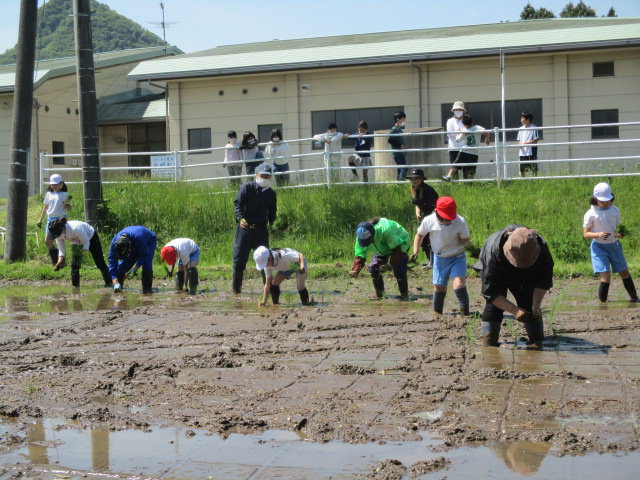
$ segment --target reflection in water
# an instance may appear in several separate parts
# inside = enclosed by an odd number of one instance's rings
[[[47,454],[47,449],[43,442],[45,442],[45,429],[44,424],[30,424],[27,433],[27,439],[28,455],[29,459],[32,464],[48,464],[49,460]]]
[[[498,457],[502,458],[506,466],[515,472],[524,475],[530,475],[538,471],[546,454],[550,449],[550,444],[521,441],[497,445],[491,448]]]
[[[98,470],[109,470],[109,432],[105,430],[91,430],[91,436],[92,468]]]

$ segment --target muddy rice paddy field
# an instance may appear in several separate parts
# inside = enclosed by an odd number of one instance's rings
[[[546,339],[542,350],[528,349],[521,339],[524,331],[506,316],[499,348],[482,348],[478,316],[466,317],[456,314],[453,294],[448,295],[445,316],[434,317],[424,273],[412,273],[410,302],[400,302],[393,296],[381,301],[370,300],[372,288],[368,279],[309,281],[315,306],[302,307],[292,286],[285,283],[281,306],[258,307],[260,280],[251,278],[241,296],[230,295],[227,282],[203,281],[201,295],[178,295],[162,280],[155,295],[140,296],[138,281],[119,296],[91,284],[76,291],[66,285],[10,285],[0,289],[0,478],[87,478],[248,479],[555,478],[569,479],[636,478],[640,466],[638,414],[640,410],[640,305],[626,302],[619,281],[612,286],[612,301],[602,308],[595,299],[596,281],[585,279],[559,281],[545,302]],[[469,281],[474,310],[482,309],[478,280]],[[395,283],[388,279],[388,294],[396,294]]]

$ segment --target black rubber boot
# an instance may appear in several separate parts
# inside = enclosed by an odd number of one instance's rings
[[[468,292],[466,286],[453,290],[458,300],[461,314],[465,316],[469,316],[469,302],[470,304]]]
[[[501,326],[501,322],[488,322],[482,321],[482,334],[483,346],[487,347],[488,346],[495,347],[499,346],[499,339]]]
[[[184,287],[184,283],[185,275],[184,271],[179,271],[176,273],[175,282],[175,288],[177,292],[182,292]]]
[[[103,277],[105,287],[111,287],[112,285],[112,281],[111,276],[108,269],[106,269],[101,272]]]
[[[199,281],[198,271],[196,267],[192,267],[188,268],[189,290],[189,294],[196,294]]]
[[[408,280],[406,275],[399,277],[396,278],[397,280],[401,300],[409,300]]]
[[[78,269],[72,269],[71,272],[71,283],[73,287],[79,287],[80,285],[80,270]]]
[[[528,340],[527,344],[531,345],[532,344],[541,347],[544,339],[544,324],[542,318],[538,318],[525,322],[524,326],[528,336]]]
[[[632,302],[636,302],[638,301],[638,297],[636,289],[632,278],[630,277],[626,277],[628,278],[623,279],[623,284]]]
[[[261,270],[260,274],[261,272],[262,284],[265,285],[266,283],[266,275],[264,270]]]
[[[308,305],[310,304],[309,297],[309,293],[307,289],[305,288],[301,290],[299,290],[299,292],[300,298],[303,305]]]
[[[278,285],[271,285],[270,287],[270,291],[272,299],[273,304],[275,305],[279,304],[280,292],[280,286]]]
[[[434,291],[433,294],[433,307],[435,312],[439,314],[443,314],[444,301],[446,296],[446,292],[442,292]]]
[[[609,289],[610,285],[609,283],[600,282],[598,291],[598,295],[600,302],[607,302],[608,294]]]
[[[121,274],[117,276],[117,280],[118,282],[122,287],[122,288],[124,287],[125,275],[126,274]]]
[[[243,275],[244,271],[242,270],[235,270],[234,268],[233,275],[232,286],[234,295],[235,294],[240,294],[241,292],[243,280]]]
[[[142,288],[143,294],[148,294],[152,293],[153,276],[153,272],[148,270],[142,270],[142,277],[141,275],[142,283]]]
[[[372,274],[372,280],[377,298],[381,300],[384,296],[384,282],[383,278],[381,274]]]
[[[55,266],[58,260],[58,256],[59,252],[57,248],[53,247],[51,248],[50,248],[48,252],[51,260],[53,266],[54,265]]]

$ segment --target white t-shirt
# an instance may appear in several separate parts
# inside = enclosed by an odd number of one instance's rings
[[[265,152],[265,156],[270,159],[273,159],[273,163],[277,165],[282,165],[287,164],[289,160],[287,158],[290,154],[290,147],[288,143],[284,143],[280,142],[276,144],[272,141],[266,147]]]
[[[56,240],[58,247],[60,256],[66,256],[66,248],[65,241],[68,240],[71,244],[82,245],[84,250],[89,250],[90,241],[95,232],[94,228],[85,222],[72,220],[67,222],[63,231],[63,232]]]
[[[64,203],[68,197],[68,192],[59,192],[47,191],[42,204],[47,205],[47,212],[46,212],[49,217],[66,217],[66,209]]]
[[[265,269],[265,273],[266,277],[272,277],[276,273],[281,271],[300,270],[299,252],[293,249],[288,248],[278,249],[279,250],[271,251],[274,253],[273,266],[267,266]]]
[[[488,131],[484,127],[477,125],[472,125],[470,128],[464,127],[464,132],[460,135],[465,147],[476,147],[480,145],[480,140],[482,135]],[[479,155],[480,150],[461,148],[463,152],[475,155]]]
[[[420,235],[430,234],[431,247],[435,255],[442,257],[450,257],[458,255],[464,250],[464,246],[460,245],[460,240],[466,239],[470,237],[468,226],[465,220],[462,216],[458,215],[454,221],[450,224],[446,225],[439,223],[435,212],[423,219],[417,231]]]
[[[458,138],[459,134],[453,133],[447,133],[448,141],[448,148],[451,150],[459,150],[465,146],[466,140],[464,137]],[[465,128],[462,123],[462,119],[452,117],[447,120],[446,127],[446,131],[462,132]]]
[[[183,265],[187,265],[189,263],[191,254],[195,252],[198,247],[196,243],[192,240],[188,238],[176,238],[167,243],[166,246],[174,247],[176,249],[177,257],[182,263]]]
[[[241,161],[241,157],[239,147],[239,142],[230,142],[225,145],[225,152],[224,163],[236,162]],[[238,163],[236,163],[231,166],[242,166]]]
[[[517,139],[520,144],[533,140],[539,140],[539,135],[536,127],[533,123],[529,127],[521,126],[518,132]],[[532,147],[535,144],[529,144],[520,147],[519,152],[519,156],[532,156]]]
[[[598,208],[597,206],[593,206],[585,213],[583,223],[583,228],[590,228],[592,233],[607,232],[611,234],[607,239],[599,238],[592,239],[598,243],[605,244],[614,243],[618,240],[613,235],[621,222],[621,217],[619,209],[613,205],[605,209]]]
[[[338,152],[342,151],[342,141],[343,135],[341,132],[331,133],[327,132],[325,133],[316,135],[312,138],[316,141],[322,142],[324,146],[325,154],[325,158],[331,161],[332,163],[339,162],[342,156]],[[329,141],[329,143],[324,143],[325,141]]]

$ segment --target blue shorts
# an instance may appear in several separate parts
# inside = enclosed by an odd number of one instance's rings
[[[624,256],[621,244],[619,241],[613,243],[603,244],[592,240],[590,248],[592,264],[594,273],[599,273],[612,271],[614,273],[618,273],[628,268],[628,266]]]
[[[56,220],[63,218],[67,218],[65,217],[60,216],[56,217],[47,217],[47,220],[45,230],[45,237],[49,232],[49,225],[51,221]]]
[[[290,279],[295,273],[296,275],[300,274],[300,270],[296,269],[289,269],[291,270],[282,271],[278,271],[277,270],[276,275],[280,275],[284,276],[285,279]],[[308,265],[306,257],[305,260],[304,265],[305,273],[305,275],[308,270]]]
[[[466,262],[466,255],[464,251],[457,256],[447,257],[441,257],[434,254],[433,273],[433,285],[446,286],[450,277],[466,277],[466,271],[467,267]]]
[[[197,245],[196,248],[190,255],[189,262],[199,261],[200,251],[199,247]],[[178,266],[183,266],[182,260],[178,259]]]

